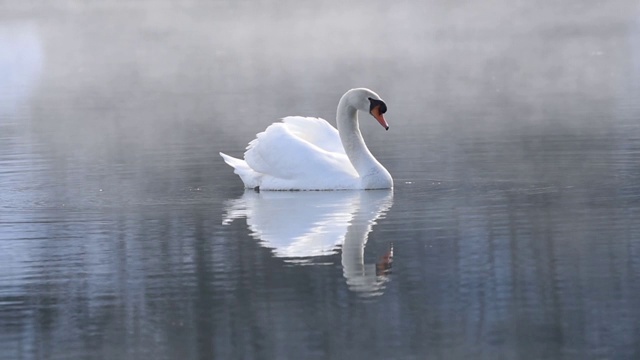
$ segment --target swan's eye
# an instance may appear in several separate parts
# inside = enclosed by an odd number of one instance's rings
[[[373,110],[373,109],[379,106],[379,110],[380,114],[382,114],[386,113],[387,109],[386,105],[383,101],[371,98],[368,98],[370,102],[370,114]]]

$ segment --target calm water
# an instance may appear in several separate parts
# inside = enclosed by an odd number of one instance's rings
[[[290,3],[281,2],[139,1],[111,5],[106,2],[8,2],[0,4],[0,359],[638,359],[640,355],[640,6],[634,1],[539,3],[528,5],[499,0],[488,4],[443,1],[390,3],[381,1]],[[371,87],[387,101],[390,131],[384,132],[374,120],[361,122],[369,147],[396,179],[394,191],[261,193],[243,191],[240,181],[216,154],[221,150],[237,157],[255,134],[285,115],[319,116],[333,121],[337,100],[346,89],[359,86]],[[391,267],[384,257],[393,249]]]

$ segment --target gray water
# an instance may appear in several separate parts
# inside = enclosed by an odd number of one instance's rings
[[[145,1],[111,2],[9,0],[0,4],[0,359],[638,359],[640,355],[640,6],[636,1],[493,2],[431,1],[282,2],[278,1]],[[216,154],[221,151],[240,157],[248,141],[272,122],[288,115],[320,116],[333,122],[337,101],[346,89],[363,86],[377,91],[388,104],[388,133],[366,115],[360,125],[370,149],[396,180],[394,191],[277,193],[244,191],[240,181]],[[384,261],[393,248],[393,262]]]

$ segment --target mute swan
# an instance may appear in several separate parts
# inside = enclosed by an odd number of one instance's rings
[[[388,189],[393,187],[393,179],[387,170],[376,160],[367,147],[359,129],[357,110],[369,112],[387,131],[389,127],[383,115],[387,109],[386,105],[375,92],[364,88],[357,88],[347,91],[340,99],[337,110],[337,130],[325,120],[317,118],[294,116],[285,117],[281,122],[274,123],[250,142],[244,155],[244,160],[235,158],[221,152],[220,154],[226,163],[233,167],[242,180],[246,188],[253,188],[261,190],[329,190],[352,189]]]

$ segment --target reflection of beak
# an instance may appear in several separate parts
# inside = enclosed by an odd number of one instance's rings
[[[380,113],[379,106],[375,106],[371,111],[371,115],[387,130],[389,129],[389,126],[384,118],[383,114]]]
[[[391,272],[392,265],[393,261],[393,244],[391,244],[391,246],[388,252],[381,257],[379,263],[378,261],[376,265],[377,271],[377,275],[379,276],[387,274]]]

